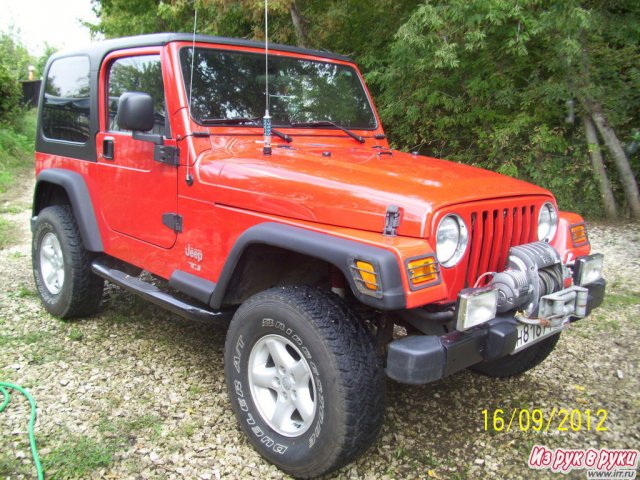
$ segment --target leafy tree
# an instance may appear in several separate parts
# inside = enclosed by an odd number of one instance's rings
[[[9,123],[15,120],[22,112],[22,92],[19,81],[28,79],[28,68],[33,60],[26,48],[15,39],[15,33],[9,33],[0,33],[0,123]]]
[[[12,120],[16,117],[16,113],[20,110],[21,91],[18,82],[13,73],[7,67],[4,62],[0,62],[0,124],[8,122]]]
[[[578,202],[586,213],[598,213],[592,206],[600,203],[589,165],[583,134],[575,123],[566,123],[567,103],[576,99],[581,112],[591,105],[590,118],[597,107],[605,117],[608,108],[623,113],[621,102],[627,104],[637,93],[637,79],[632,75],[617,80],[611,89],[599,77],[612,76],[634,64],[621,60],[619,48],[629,45],[625,39],[618,46],[608,44],[607,29],[602,26],[605,5],[583,5],[577,1],[554,2],[543,0],[435,0],[422,3],[398,31],[381,68],[376,69],[367,76],[382,92],[379,102],[382,114],[401,146],[419,148],[428,153],[490,168],[510,175],[524,177],[553,189],[562,206],[574,205]],[[586,60],[594,72],[588,76],[584,69]],[[599,56],[607,57],[606,65],[599,62]],[[598,57],[589,55],[589,48],[597,52]],[[575,191],[581,191],[581,198],[575,199]],[[613,116],[605,120],[617,122],[618,118]]]
[[[584,111],[587,123],[591,122],[598,130],[618,171],[617,179],[622,188],[627,207],[634,218],[640,218],[640,195],[634,170],[621,139],[631,138],[636,130],[639,115],[640,91],[640,7],[637,3],[623,0],[611,4],[597,1],[585,2],[593,19],[588,26],[579,31],[579,43],[581,50],[574,63],[570,84]],[[595,160],[594,167],[599,183],[605,208],[609,216],[613,216],[615,206],[606,185],[608,178]],[[592,159],[599,146],[588,140]],[[587,136],[590,127],[585,125]]]
[[[39,56],[34,64],[35,68],[35,72],[36,78],[40,78],[44,73],[45,67],[48,60],[50,56],[56,53],[57,49],[45,42],[45,49],[42,55]]]
[[[19,42],[18,35],[14,30],[8,33],[0,33],[0,62],[10,69],[14,77],[18,80],[27,80],[29,72],[28,67],[34,63],[34,59],[29,53],[26,47]]]
[[[95,24],[85,23],[92,33],[100,33],[109,38],[160,32],[193,32],[194,10],[198,9],[198,18],[197,33],[225,36],[247,37],[251,36],[253,26],[248,19],[253,15],[243,9],[243,2],[226,2],[215,0],[172,0],[167,2],[160,0],[142,0],[135,2],[127,0],[92,0],[94,10],[100,21]]]

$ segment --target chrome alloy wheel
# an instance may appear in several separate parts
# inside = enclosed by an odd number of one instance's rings
[[[57,237],[54,233],[49,232],[44,235],[41,241],[40,248],[40,267],[42,278],[47,289],[51,294],[56,295],[60,293],[62,289],[65,277],[64,264],[64,259],[60,243]]]
[[[248,365],[248,376],[252,397],[264,421],[279,434],[288,437],[297,437],[307,431],[315,418],[316,410],[316,388],[309,364],[295,345],[285,337],[271,333],[259,339],[251,350]]]

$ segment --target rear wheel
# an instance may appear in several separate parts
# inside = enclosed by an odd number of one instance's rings
[[[32,247],[32,262],[36,286],[45,307],[51,314],[65,319],[89,315],[96,312],[99,306],[105,281],[91,272],[92,254],[85,249],[72,210],[70,206],[52,206],[44,209],[39,213],[34,227]]]
[[[232,405],[241,427],[259,453],[283,470],[296,477],[316,477],[345,465],[370,446],[379,432],[384,412],[384,378],[382,369],[378,362],[372,336],[337,296],[306,287],[281,287],[254,295],[238,309],[228,331],[225,350],[225,372]]]
[[[517,376],[537,366],[545,360],[554,349],[560,337],[559,333],[539,342],[515,354],[506,356],[496,360],[488,362],[484,362],[470,367],[470,369],[488,376],[497,378]]]

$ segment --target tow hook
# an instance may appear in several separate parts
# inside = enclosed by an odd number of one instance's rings
[[[514,318],[523,324],[546,327],[551,327],[553,328],[561,326],[564,322],[564,318],[560,316],[553,318],[527,318],[522,310],[521,312],[517,312]]]
[[[563,290],[541,297],[539,302],[537,314],[539,318],[527,318],[525,311],[518,311],[515,316],[519,322],[530,325],[539,325],[545,327],[559,327],[570,317],[584,318],[586,315],[586,309],[588,298],[588,289],[578,286],[572,286]]]

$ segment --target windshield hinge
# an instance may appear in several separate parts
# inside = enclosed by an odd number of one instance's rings
[[[179,148],[171,146],[161,145],[154,145],[154,160],[163,163],[174,166],[179,166]]]
[[[394,205],[388,205],[385,216],[385,223],[383,233],[383,235],[388,236],[397,236],[397,229],[400,223],[400,210],[398,206]]]
[[[182,216],[178,214],[174,213],[163,213],[162,218],[162,223],[169,228],[178,233],[182,232],[183,225]]]

